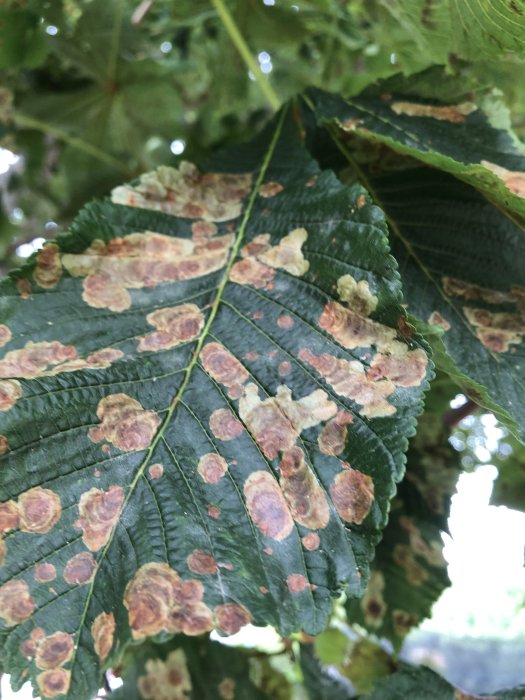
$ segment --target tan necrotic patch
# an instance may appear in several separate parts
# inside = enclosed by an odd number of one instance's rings
[[[379,571],[372,571],[367,588],[360,604],[362,609],[366,624],[370,627],[377,628],[382,625],[387,608],[384,599],[383,594],[385,587],[385,580],[383,574]]]
[[[414,586],[421,586],[429,577],[428,571],[416,560],[414,552],[409,545],[399,543],[394,548],[392,552],[392,559],[397,565],[405,571],[406,578],[409,583]]]
[[[308,589],[310,587],[307,579],[301,574],[292,574],[287,577],[287,585],[291,593],[295,593]]]
[[[108,656],[113,645],[113,641],[116,624],[114,614],[103,612],[96,617],[91,626],[91,633],[93,640],[95,652],[102,664]]]
[[[34,577],[37,582],[42,583],[50,582],[56,578],[56,569],[54,565],[50,563],[42,563],[35,566]]]
[[[21,398],[23,394],[21,386],[18,381],[13,379],[3,380],[0,379],[0,411],[4,412],[10,410],[15,404],[17,400]]]
[[[492,312],[482,308],[463,307],[464,314],[472,326],[474,326],[477,337],[484,346],[495,352],[508,352],[511,345],[521,343],[525,334],[525,315],[505,312]]]
[[[205,221],[197,221],[192,224],[191,228],[192,232],[192,239],[195,241],[204,241],[209,239],[215,236],[218,231],[218,227],[213,223]]]
[[[263,184],[259,189],[259,195],[265,198],[270,198],[278,194],[284,190],[284,186],[276,181],[270,181]]]
[[[277,324],[281,329],[286,330],[291,329],[294,325],[294,319],[290,315],[286,314],[282,314],[278,317]]]
[[[234,239],[234,234],[199,241],[168,236],[152,232],[131,233],[123,238],[115,238],[106,244],[97,239],[82,254],[65,254],[62,259],[65,268],[73,277],[83,277],[83,300],[93,308],[107,308],[118,313],[131,307],[131,298],[128,289],[153,288],[162,283],[194,279],[219,270],[226,264],[229,251]]]
[[[34,281],[41,287],[47,289],[55,287],[62,277],[62,266],[59,247],[53,243],[46,243],[38,254],[36,260],[36,266],[33,275]]]
[[[214,436],[222,441],[228,441],[237,437],[242,433],[244,429],[242,424],[229,409],[218,409],[213,411],[209,418],[210,429]]]
[[[211,630],[213,626],[211,610],[202,602],[204,590],[202,584],[194,579],[184,580],[165,563],[150,563],[140,567],[126,588],[124,599],[124,603],[129,612],[129,622],[134,639],[140,639],[164,631],[173,633],[180,632],[190,635],[197,635]]]
[[[378,302],[377,296],[373,295],[370,290],[368,281],[364,280],[358,282],[350,275],[348,274],[341,277],[337,280],[337,291],[341,300],[358,313],[367,316],[376,309]]]
[[[370,511],[374,498],[374,486],[372,478],[355,469],[349,468],[337,474],[330,488],[330,492],[335,508],[342,519],[346,521],[358,524],[362,523]]]
[[[421,349],[409,350],[405,353],[401,355],[387,355],[379,353],[374,356],[367,374],[368,378],[375,382],[378,379],[386,379],[392,381],[396,386],[407,387],[412,387],[419,386],[426,376],[426,371],[428,360],[425,352]]]
[[[399,636],[403,637],[407,635],[413,627],[415,627],[419,622],[418,618],[414,615],[403,610],[397,609],[392,611],[392,623],[395,633]]]
[[[235,690],[236,684],[234,679],[227,677],[226,676],[219,684],[217,689],[219,694],[219,697],[223,700],[234,700],[235,696]]]
[[[45,631],[42,627],[38,627],[33,629],[30,635],[30,637],[20,644],[19,649],[20,653],[28,660],[34,659],[36,655],[37,648],[39,643],[45,638]]]
[[[158,659],[150,659],[146,661],[145,668],[146,673],[138,677],[138,688],[144,700],[188,700],[192,690],[192,684],[187,665],[186,657],[182,648],[170,652],[165,661]]]
[[[94,487],[81,495],[78,506],[80,518],[75,522],[75,526],[83,530],[82,539],[87,548],[94,552],[98,551],[108,542],[112,532],[120,516],[125,497],[123,488],[119,486],[112,486],[106,491]]]
[[[9,328],[4,324],[0,324],[0,347],[2,347],[6,345],[11,339],[12,338],[12,334]]]
[[[481,165],[489,170],[499,178],[502,180],[505,185],[511,192],[519,197],[525,197],[525,172],[513,171],[507,169],[494,163],[482,159]]]
[[[440,312],[434,310],[430,315],[427,322],[433,325],[438,325],[446,331],[450,330],[451,326],[449,322],[442,316]]]
[[[89,430],[88,435],[91,440],[96,443],[106,440],[118,449],[126,452],[146,449],[151,443],[160,423],[159,415],[150,410],[144,409],[138,401],[125,394],[119,393],[104,397],[99,403],[97,409],[97,416],[101,420],[101,424]]]
[[[326,392],[317,390],[298,400],[293,400],[291,390],[285,386],[278,386],[276,397],[270,397],[264,400],[259,398],[257,385],[250,383],[245,388],[244,394],[241,398],[239,404],[239,415],[250,431],[265,456],[271,459],[277,457],[279,452],[284,452],[291,449],[302,431],[315,426],[333,417],[337,411],[336,404],[328,400]]]
[[[318,443],[320,451],[331,456],[336,456],[342,453],[346,443],[348,430],[347,425],[351,423],[353,419],[352,415],[345,411],[338,411],[337,415],[324,426],[318,438]]]
[[[247,479],[244,485],[244,493],[249,514],[255,524],[264,536],[280,541],[289,536],[294,526],[293,519],[287,503],[277,481],[270,473],[263,471],[254,471]]]
[[[19,513],[18,506],[15,501],[12,500],[0,503],[0,536],[9,531],[18,528],[19,522]]]
[[[320,536],[316,533],[309,533],[301,538],[302,543],[305,548],[310,551],[314,551],[318,549],[320,545]]]
[[[234,264],[230,273],[230,279],[239,284],[249,284],[258,288],[268,288],[274,276],[274,269],[282,269],[294,276],[304,275],[309,270],[309,262],[305,260],[302,250],[302,246],[307,239],[307,232],[303,227],[292,231],[281,239],[279,243],[273,247],[270,243],[270,234],[260,234],[242,248],[241,253],[242,260],[238,261]]]
[[[31,291],[31,284],[29,280],[25,278],[22,278],[16,281],[16,288],[22,299],[29,299]]]
[[[213,555],[208,552],[201,550],[195,550],[187,557],[187,563],[189,570],[196,574],[207,575],[215,574],[218,570],[217,562],[213,556]]]
[[[214,611],[215,619],[217,628],[227,635],[231,635],[235,634],[246,625],[251,623],[252,617],[250,613],[244,606],[233,603],[228,603],[217,606]]]
[[[5,454],[9,451],[9,445],[7,437],[3,435],[0,435],[0,456],[4,455]]]
[[[70,671],[60,668],[49,670],[38,675],[36,679],[40,695],[45,698],[51,698],[60,695],[66,694],[70,685],[71,676]]]
[[[162,477],[164,473],[164,468],[162,464],[160,463],[156,463],[149,466],[148,470],[149,476],[153,479],[158,479]]]
[[[225,459],[221,456],[215,453],[207,453],[200,458],[197,470],[202,479],[207,483],[212,484],[219,482],[222,477],[228,472],[228,465]]]
[[[204,325],[204,317],[199,307],[194,304],[183,304],[178,306],[161,309],[149,314],[146,318],[149,324],[156,328],[156,331],[139,338],[138,350],[142,352],[147,351],[157,351],[172,348],[182,343],[192,340],[198,336]]]
[[[58,631],[51,635],[45,637],[37,644],[35,662],[38,669],[47,670],[57,668],[68,662],[72,657],[74,646],[73,635],[60,631]]]
[[[312,529],[324,528],[328,523],[330,515],[329,505],[322,489],[310,467],[306,462],[303,450],[296,446],[283,454],[280,466],[280,487],[289,506],[293,519],[302,525]]]
[[[20,529],[24,532],[37,533],[41,534],[49,531],[58,521],[62,513],[60,498],[57,493],[51,490],[39,487],[35,487],[21,494],[18,499],[18,509],[20,518],[19,525]]]
[[[438,106],[400,101],[396,101],[389,106],[396,114],[401,115],[432,118],[441,121],[446,121],[454,123],[463,123],[466,117],[478,109],[474,103],[468,102],[454,105]]]
[[[227,392],[230,397],[235,399],[240,397],[242,393],[242,385],[248,379],[249,375],[247,371],[237,358],[222,345],[216,342],[212,342],[205,345],[200,355],[201,362],[206,372],[216,381],[227,388]]]
[[[8,627],[16,625],[28,619],[32,614],[36,608],[36,604],[29,592],[29,588],[26,582],[22,580],[11,580],[0,587],[0,617]]]
[[[69,559],[64,569],[63,577],[66,582],[72,585],[81,585],[89,583],[91,581],[95,574],[97,566],[92,554],[88,552],[82,552]]]
[[[155,210],[186,218],[215,222],[221,222],[237,218],[241,212],[243,201],[251,190],[252,174],[202,173],[191,163],[182,161],[178,169],[162,166],[155,171],[141,175],[138,186],[125,185],[115,188],[112,193],[112,201],[118,204]]]

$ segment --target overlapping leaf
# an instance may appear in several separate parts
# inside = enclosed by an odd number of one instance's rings
[[[385,219],[359,186],[344,187],[330,171],[321,173],[301,145],[294,119],[281,116],[256,143],[230,152],[205,175],[189,164],[144,176],[138,185],[115,190],[112,202],[93,203],[80,214],[70,234],[46,246],[29,265],[3,284],[0,401],[2,412],[2,519],[4,559],[0,592],[6,662],[18,685],[29,670],[41,692],[82,700],[98,688],[100,668],[115,661],[129,640],[179,631],[195,636],[214,627],[229,635],[248,622],[273,624],[285,634],[302,629],[313,635],[325,627],[334,597],[344,586],[353,597],[362,594],[372,551],[385,521],[395,482],[402,474],[407,438],[412,433],[430,366],[417,340],[397,337],[397,324],[402,315],[400,281],[387,247]]]

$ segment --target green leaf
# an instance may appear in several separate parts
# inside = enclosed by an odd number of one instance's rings
[[[123,685],[111,694],[112,700],[152,700],[163,697],[184,700],[269,700],[270,696],[263,692],[252,682],[249,651],[237,648],[229,648],[217,642],[213,642],[206,639],[193,639],[177,636],[174,640],[162,645],[147,643],[131,649],[124,659],[122,673]]]
[[[31,68],[39,65],[45,58],[47,50],[47,44],[44,29],[40,22],[39,14],[16,8],[2,7],[0,11],[0,69]]]
[[[496,505],[501,505],[525,512],[525,446],[517,441],[512,435],[508,435],[500,443],[497,454],[493,456],[492,460],[499,472],[494,484],[491,496],[491,504]]]
[[[316,112],[320,120],[336,120],[341,129],[376,143],[384,144],[398,153],[411,156],[426,164],[448,172],[476,187],[498,206],[518,217],[525,217],[525,150],[508,131],[492,126],[487,115],[472,102],[445,105],[428,100],[418,100],[411,96],[384,94],[380,96],[360,96],[347,100],[315,90],[310,93],[316,104]]]
[[[344,678],[337,674],[326,669],[320,662],[315,653],[313,645],[306,645],[302,644],[300,650],[300,661],[303,678],[304,686],[310,700],[348,700],[352,696],[350,684]]]
[[[448,442],[450,431],[444,420],[455,392],[452,383],[446,377],[438,376],[427,396],[425,411],[419,419],[417,433],[411,440],[407,457],[406,475],[392,504],[390,516],[371,568],[371,577],[365,596],[360,601],[350,600],[346,605],[349,623],[356,622],[372,633],[391,640],[398,651],[405,636],[424,619],[430,616],[432,607],[443,591],[450,584],[443,555],[441,533],[446,530],[451,500],[461,468],[459,455]]]
[[[57,632],[69,651],[51,669],[69,699],[82,700],[98,689],[100,668],[115,661],[130,640],[179,631],[195,636],[214,627],[229,635],[247,623],[275,625],[284,635],[300,630],[316,635],[328,624],[332,598],[345,588],[351,597],[362,594],[373,549],[386,522],[390,499],[403,470],[407,439],[413,432],[430,364],[418,338],[397,337],[397,324],[403,313],[398,272],[389,253],[383,212],[369,203],[361,186],[344,187],[331,172],[322,173],[301,144],[294,119],[283,114],[253,144],[231,150],[209,166],[216,172],[203,175],[187,162],[177,171],[165,167],[113,192],[113,201],[93,203],[79,215],[69,234],[48,245],[2,286],[1,312],[4,355],[0,361],[2,425],[5,560],[0,591],[5,658],[17,685],[29,674],[45,689],[41,657]],[[100,629],[115,629],[108,656],[100,654]]]

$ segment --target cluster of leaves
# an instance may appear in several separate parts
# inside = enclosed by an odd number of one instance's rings
[[[469,3],[417,1],[279,4],[236,3],[100,2],[26,2],[0,9],[0,63],[8,76],[1,111],[5,144],[23,152],[27,162],[15,196],[34,200],[33,225],[40,215],[69,218],[88,197],[135,178],[82,210],[70,227],[3,282],[0,288],[0,638],[5,666],[16,688],[29,678],[40,696],[87,700],[95,695],[108,668],[121,675],[125,684],[114,696],[156,700],[268,698],[468,698],[429,670],[404,666],[396,657],[405,635],[425,617],[448,582],[440,545],[461,463],[448,437],[465,411],[480,407],[497,415],[508,435],[500,454],[496,501],[522,508],[525,348],[525,157],[499,96],[479,84],[481,74],[494,85],[520,63],[525,13],[522,0],[494,2],[489,20],[484,0]],[[210,642],[209,631],[231,635],[248,623],[275,626],[284,641],[275,658]],[[189,154],[202,158],[219,145],[255,132],[251,141],[214,152],[200,171],[188,162],[136,176],[168,160],[172,137],[187,140]],[[248,46],[273,56],[271,85],[238,58]],[[265,99],[280,101],[309,86],[268,121]],[[449,410],[457,391],[469,397],[465,408]],[[491,697],[524,698],[522,688]],[[519,120],[519,97],[507,92]],[[393,654],[378,644],[377,638],[390,640]],[[484,44],[483,63],[473,59]],[[334,620],[333,601],[343,599]],[[475,17],[474,31],[462,30]]]

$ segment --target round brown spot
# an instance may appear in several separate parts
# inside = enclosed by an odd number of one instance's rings
[[[302,543],[304,547],[310,551],[313,551],[319,548],[320,544],[320,536],[316,533],[309,533],[301,538]]]
[[[12,500],[0,504],[0,536],[9,531],[17,528],[19,521],[19,513],[17,504]]]
[[[75,522],[75,526],[83,529],[83,543],[92,551],[98,551],[108,542],[112,531],[118,521],[124,501],[124,492],[121,486],[112,486],[106,491],[93,488],[81,495],[79,502],[79,520]]]
[[[218,409],[213,411],[210,417],[210,429],[215,437],[223,441],[227,441],[238,437],[243,431],[243,425],[233,414],[229,409]]]
[[[36,658],[36,664],[38,668],[45,670],[53,669],[61,666],[71,659],[73,652],[74,644],[72,635],[59,631],[43,639],[37,647]]]
[[[209,517],[213,518],[214,519],[218,519],[220,515],[221,511],[221,510],[218,506],[210,504],[208,504],[207,509]]]
[[[212,484],[216,483],[225,475],[228,470],[228,466],[227,463],[223,457],[215,453],[209,453],[204,455],[200,458],[197,471],[205,482]]]
[[[7,626],[13,626],[29,618],[32,614],[36,607],[35,602],[29,593],[29,588],[26,582],[22,580],[11,580],[0,587],[0,618],[4,620]]]
[[[11,379],[7,379],[5,380],[0,380],[0,411],[4,412],[11,409],[19,398],[21,398],[23,392],[20,384],[17,380]]]
[[[19,648],[20,652],[24,657],[28,659],[32,659],[35,657],[37,648],[41,640],[45,638],[45,631],[40,627],[34,629],[31,633],[30,638],[26,640],[21,644]]]
[[[291,363],[287,361],[282,361],[281,363],[280,361],[278,368],[278,372],[279,376],[284,377],[290,374],[291,370]]]
[[[164,468],[162,464],[161,463],[157,463],[152,465],[151,465],[148,470],[149,475],[153,479],[158,479],[162,477],[164,472]]]
[[[264,587],[265,586],[261,586],[260,585],[259,590],[262,594],[267,594],[269,592],[268,588]]]
[[[61,504],[59,496],[53,491],[39,487],[36,487],[27,491],[20,496],[18,500],[18,504],[20,516],[20,529],[25,532],[40,533],[46,533],[56,524],[60,517],[61,513]]]
[[[248,610],[243,606],[233,603],[229,603],[215,607],[215,616],[217,627],[222,631],[228,635],[235,634],[243,627],[251,622],[252,618]]]
[[[292,574],[287,577],[287,583],[289,590],[293,593],[302,591],[309,587],[308,581],[303,575],[299,574]]]
[[[291,329],[294,325],[294,320],[291,316],[286,314],[283,314],[278,317],[277,324],[281,329],[287,330]]]
[[[0,456],[1,456],[5,454],[9,451],[9,445],[8,441],[6,437],[2,435],[0,435]]]
[[[41,696],[45,698],[52,697],[67,693],[70,683],[70,671],[60,668],[46,671],[38,675],[36,679]]]
[[[280,541],[289,536],[293,528],[293,519],[283,494],[276,480],[270,473],[263,471],[256,471],[249,476],[244,485],[244,492],[247,504],[247,508],[252,519],[263,535]]]
[[[95,619],[91,627],[91,632],[94,642],[94,647],[101,663],[105,661],[113,645],[113,638],[116,626],[114,614],[102,612]]]
[[[351,468],[337,474],[333,483],[330,488],[330,492],[335,508],[343,520],[360,524],[368,514],[374,499],[374,485],[372,479],[368,476],[357,470]]]
[[[96,569],[96,563],[91,553],[87,552],[81,552],[73,557],[68,561],[64,570],[64,578],[67,583],[79,585],[88,583],[94,576]]]
[[[216,559],[209,553],[202,550],[195,550],[188,556],[187,561],[188,567],[192,572],[203,575],[208,575],[216,573],[218,569]]]
[[[35,566],[34,576],[35,580],[41,583],[52,581],[56,578],[56,570],[54,565],[50,563],[42,563]]]

